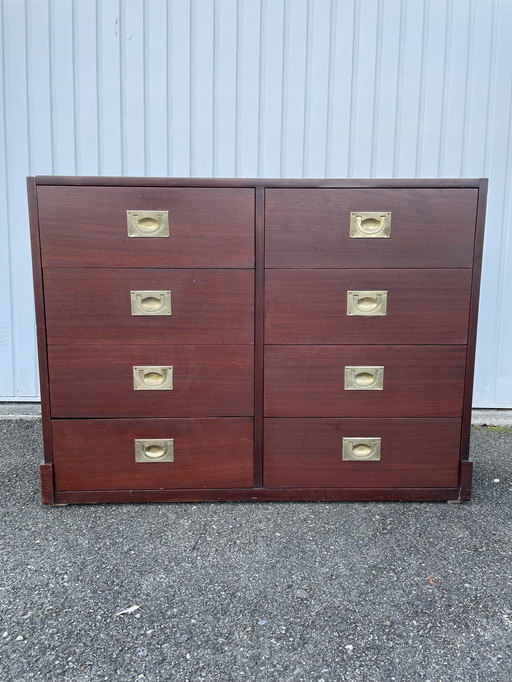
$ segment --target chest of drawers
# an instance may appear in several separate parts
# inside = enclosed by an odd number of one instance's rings
[[[41,469],[43,503],[222,500],[469,500],[472,466],[468,459],[472,382],[487,182],[483,180],[232,180],[48,177],[28,178],[38,337],[45,459]]]

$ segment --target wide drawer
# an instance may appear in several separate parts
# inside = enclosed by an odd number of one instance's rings
[[[38,191],[38,202],[42,260],[43,266],[136,267],[188,267],[251,268],[254,263],[254,190],[241,188],[139,188],[39,186]],[[136,212],[145,226],[140,233],[147,236],[129,237],[127,211]],[[153,218],[147,216],[147,212],[168,213],[168,236],[150,236],[159,233],[161,216]],[[152,220],[156,224],[155,232],[151,232]]]
[[[271,417],[364,417],[460,417],[462,412],[466,348],[462,346],[267,346],[265,350],[265,415]]]
[[[253,420],[246,418],[230,419],[209,419],[69,420],[52,422],[54,458],[55,485],[57,490],[139,490],[149,489],[251,487],[253,482]],[[150,458],[158,455],[163,452],[161,460]]]
[[[442,343],[451,344],[466,344],[470,302],[471,270],[388,270],[384,269],[362,270],[308,270],[266,270],[265,341],[272,344],[285,343],[333,344],[337,343],[372,344]],[[384,310],[378,306],[384,293],[386,298],[385,314],[374,314]],[[350,301],[360,308],[350,311]]]
[[[187,417],[248,416],[253,414],[253,394],[254,378],[252,346],[185,346],[128,345],[107,349],[96,346],[76,347],[52,346],[48,347],[51,410],[54,417]]]
[[[100,341],[103,345],[142,341],[147,344],[252,344],[254,335],[254,279],[252,270],[162,269],[53,268],[44,270],[46,323],[48,344],[86,344]]]
[[[458,483],[460,434],[461,422],[457,419],[266,419],[264,423],[265,460],[264,485],[270,488],[354,487],[359,488],[380,487],[456,487]],[[375,456],[378,450],[380,460],[343,460],[344,438],[346,451],[365,452],[369,442],[374,444]]]
[[[419,268],[426,267],[471,267],[472,262],[478,189],[453,188],[449,189],[270,189],[266,191],[265,216],[266,267],[360,268],[365,267]],[[391,214],[389,237],[365,236],[365,213]],[[362,229],[357,237],[351,237],[351,212],[362,216]],[[371,235],[387,234],[379,232],[380,220],[369,217],[366,232]]]

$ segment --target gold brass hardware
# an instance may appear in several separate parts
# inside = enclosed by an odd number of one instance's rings
[[[360,316],[385,316],[387,313],[387,291],[347,291],[347,315]]]
[[[132,316],[159,316],[172,314],[171,299],[171,291],[130,291],[131,303],[131,312]]]
[[[174,439],[135,439],[135,462],[174,462]]]
[[[343,438],[343,442],[342,459],[345,461],[359,461],[364,460],[379,461],[381,458],[381,440],[380,436],[375,438]]]
[[[127,228],[129,237],[169,237],[169,228],[168,211],[130,211],[127,212]]]
[[[133,372],[134,390],[173,390],[173,366],[133,366]]]
[[[383,390],[384,366],[345,366],[345,390]]]
[[[389,238],[391,227],[391,212],[350,212],[350,238]]]

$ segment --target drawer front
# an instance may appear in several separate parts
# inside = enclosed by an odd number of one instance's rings
[[[403,268],[443,267],[458,268],[471,267],[472,263],[478,189],[271,189],[266,191],[265,228],[266,267],[275,268],[311,267],[316,268],[351,268],[374,267]],[[391,214],[389,237],[351,237],[351,213],[373,212],[377,215]]]
[[[132,343],[159,344],[252,344],[254,335],[254,279],[252,270],[120,269],[94,268],[49,268],[44,271],[47,337],[49,344],[85,344],[99,342],[106,344]],[[134,298],[135,311],[131,310]]]
[[[61,187],[43,186],[38,188],[38,202],[43,266],[131,267],[252,268],[254,263],[254,193],[253,189],[195,188],[155,188]],[[168,213],[168,237],[129,237],[127,211]]]
[[[462,412],[466,348],[458,346],[267,346],[265,350],[265,415],[269,417],[370,417],[460,417]]]
[[[253,420],[245,418],[231,419],[204,419],[76,420],[52,421],[53,437],[55,482],[56,490],[140,490],[149,489],[251,487],[253,480]],[[172,461],[136,461],[136,440],[142,442],[137,447],[137,453],[144,447],[150,450],[155,440],[161,442],[164,449],[172,441]]]
[[[57,417],[165,417],[170,415],[180,417],[253,416],[253,398],[254,376],[252,346],[142,346],[138,345],[107,349],[95,346],[81,347],[50,346],[48,350],[52,416]],[[135,389],[134,368],[139,387]],[[172,367],[172,391],[169,387],[171,371]],[[159,384],[159,374],[164,381]]]
[[[454,487],[458,486],[459,450],[461,421],[453,419],[266,419],[264,437],[266,454],[264,480],[265,487],[274,488],[354,487],[359,488],[380,487]],[[359,442],[378,441],[380,460],[343,460],[343,439],[356,447]]]
[[[471,270],[303,270],[266,270],[265,341],[270,344],[302,343],[321,344],[351,343],[358,344],[427,344],[431,343],[466,344],[470,302]],[[354,292],[364,304],[365,294],[357,292],[370,292],[376,306],[379,299],[376,292],[386,292],[386,315],[347,314],[349,292]]]

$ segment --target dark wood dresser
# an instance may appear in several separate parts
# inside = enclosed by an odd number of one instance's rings
[[[45,459],[40,469],[44,504],[145,501],[241,500],[466,500],[470,498],[472,466],[468,459],[473,372],[487,180],[250,180],[75,177],[28,178],[39,353]]]

